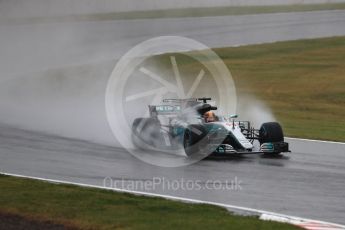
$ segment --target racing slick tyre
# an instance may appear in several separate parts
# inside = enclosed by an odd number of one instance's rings
[[[196,154],[200,154],[205,151],[204,150],[205,145],[204,142],[205,142],[204,138],[206,137],[207,133],[205,128],[201,125],[189,125],[186,129],[184,133],[183,141],[183,145],[186,155],[189,157],[195,156]]]
[[[280,151],[276,151],[274,147],[276,143],[283,143],[284,141],[284,137],[282,128],[280,124],[276,122],[270,122],[266,123],[263,123],[260,128],[259,131],[259,141],[261,146],[267,142],[267,146],[271,146],[272,150],[263,153],[267,154],[279,154],[282,152]]]
[[[159,120],[151,118],[136,118],[133,123],[132,126],[132,139],[133,143],[137,148],[142,149],[147,149],[151,147],[155,147],[155,140],[159,139],[160,137],[160,133],[161,125],[159,121]]]

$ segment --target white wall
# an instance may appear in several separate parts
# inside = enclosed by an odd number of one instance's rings
[[[79,14],[111,12],[119,12],[141,10],[152,10],[177,8],[200,7],[229,6],[239,6],[262,5],[279,5],[325,3],[334,3],[345,2],[345,0],[0,0],[0,18],[6,16],[45,16]]]

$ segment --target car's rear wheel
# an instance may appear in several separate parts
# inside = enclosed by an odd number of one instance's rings
[[[138,118],[136,119],[135,119],[132,125],[132,137],[133,143],[137,148],[146,149],[150,147],[154,147],[154,142],[158,139],[160,138],[160,131],[161,125],[159,121],[159,120],[152,118]]]

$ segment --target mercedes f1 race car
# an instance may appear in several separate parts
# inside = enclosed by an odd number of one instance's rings
[[[132,125],[132,137],[134,145],[138,148],[145,149],[153,149],[172,150],[182,148],[188,157],[198,154],[211,155],[244,154],[260,153],[277,155],[283,152],[290,152],[288,143],[284,142],[284,137],[282,128],[279,123],[273,122],[263,123],[259,129],[252,128],[250,121],[236,121],[237,115],[232,115],[228,117],[222,116],[216,116],[214,111],[218,109],[207,102],[212,98],[201,98],[193,99],[164,99],[162,105],[149,105],[149,117],[145,118],[136,118]],[[254,142],[257,142],[256,148]]]

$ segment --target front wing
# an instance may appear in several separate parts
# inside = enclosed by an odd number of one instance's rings
[[[215,150],[212,155],[217,155],[238,154],[253,154],[270,153],[275,154],[285,152],[291,152],[289,149],[289,144],[286,142],[272,142],[268,143],[264,143],[260,146],[260,150],[258,151],[254,151],[250,149],[244,150],[243,149],[239,150],[234,149],[231,145],[227,144],[222,144],[216,147],[214,146],[210,146],[211,148]]]

